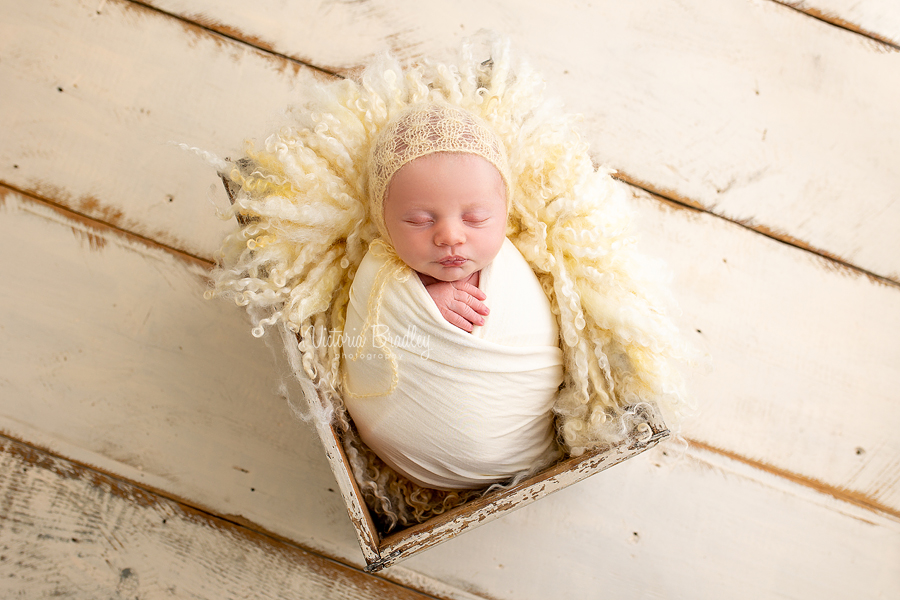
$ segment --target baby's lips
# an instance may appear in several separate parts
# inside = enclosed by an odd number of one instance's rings
[[[452,257],[447,257],[440,260],[439,263],[444,266],[459,266],[467,262],[466,258],[459,256],[450,256]]]

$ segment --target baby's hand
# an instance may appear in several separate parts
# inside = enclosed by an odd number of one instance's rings
[[[451,324],[471,333],[475,325],[484,325],[484,318],[489,312],[488,308],[483,302],[486,298],[484,292],[467,281],[448,282],[438,281],[425,286],[444,318]]]

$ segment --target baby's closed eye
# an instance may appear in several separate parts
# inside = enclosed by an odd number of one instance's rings
[[[462,215],[462,221],[467,224],[474,225],[480,225],[488,223],[492,220],[492,214],[477,213],[472,214],[466,214]]]
[[[408,224],[413,225],[429,225],[433,223],[434,219],[427,215],[415,215],[406,217],[403,221]]]

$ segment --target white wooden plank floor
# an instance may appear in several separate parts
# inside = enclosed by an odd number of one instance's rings
[[[895,286],[879,284],[851,269],[836,269],[831,261],[749,232],[740,233],[737,227],[705,214],[677,208],[660,210],[660,204],[641,194],[641,227],[644,245],[654,256],[666,256],[675,272],[675,288],[682,305],[682,328],[710,352],[713,367],[708,373],[698,369],[690,386],[701,399],[701,415],[686,424],[684,434],[693,440],[817,486],[900,517],[900,444],[893,429],[900,420],[897,386],[900,377],[900,294]]]
[[[882,276],[900,280],[900,242],[886,224],[900,220],[900,208],[893,195],[900,178],[888,158],[900,151],[894,131],[900,129],[892,99],[900,94],[900,59],[864,38],[771,2],[722,2],[695,0],[684,8],[658,1],[554,5],[551,16],[540,2],[515,11],[530,16],[512,21],[502,2],[475,7],[458,2],[435,14],[397,0],[357,4],[205,2],[201,0],[155,0],[155,6],[327,69],[348,71],[387,47],[399,45],[400,55],[445,54],[465,34],[485,25],[508,33],[545,72],[552,88],[587,117],[585,125],[598,161],[609,163],[642,187],[748,224],[761,231],[845,261]],[[298,66],[244,44],[227,42],[197,27],[123,0],[103,3],[99,15],[93,6],[43,1],[17,9],[3,25],[10,55],[28,60],[3,62],[11,77],[26,78],[30,114],[13,121],[7,157],[32,157],[15,168],[3,161],[2,179],[29,192],[74,188],[65,202],[100,217],[111,215],[187,251],[209,256],[222,230],[192,236],[184,224],[202,218],[197,204],[187,200],[206,193],[197,172],[180,166],[165,144],[173,139],[229,152],[243,136],[265,132],[264,123],[286,103]],[[38,43],[33,27],[56,27],[53,38],[67,40],[73,51],[61,55]],[[81,146],[90,141],[110,162],[85,165]],[[137,184],[142,193],[133,207],[120,205],[121,191]],[[120,162],[132,155],[144,167],[133,180],[121,181],[121,175],[136,172]],[[51,133],[60,140],[54,150],[29,146]],[[120,74],[129,67],[151,76],[126,82]],[[119,142],[136,149],[133,154],[114,152]],[[128,61],[107,60],[111,53],[129,57]],[[146,85],[156,75],[161,85]]]
[[[900,204],[896,199],[900,176],[891,159],[900,153],[900,120],[893,99],[900,96],[900,58],[894,49],[770,1],[737,0],[641,1],[489,2],[420,3],[414,0],[373,0],[357,3],[263,1],[252,5],[236,0],[150,0],[153,5],[303,61],[337,73],[352,70],[389,47],[405,57],[445,55],[465,36],[487,27],[509,36],[547,76],[549,90],[562,96],[572,110],[585,114],[585,127],[597,160],[619,169],[627,179],[647,189],[749,225],[761,231],[900,282],[900,239],[887,224],[900,221]],[[884,1],[879,11],[900,19],[900,4]]]
[[[59,210],[11,193],[5,197],[2,240],[7,254],[41,239],[29,249],[41,278],[32,285],[49,293],[23,303],[10,294],[1,301],[8,311],[2,327],[21,343],[3,353],[2,429],[88,464],[94,464],[186,502],[252,525],[358,564],[358,550],[348,523],[310,429],[290,426],[283,400],[271,392],[276,383],[265,371],[270,359],[264,351],[249,362],[245,358],[262,345],[245,334],[245,324],[235,308],[199,300],[203,284],[194,262],[114,232],[61,215]],[[556,547],[570,538],[529,526],[505,530],[489,548],[500,564],[520,564],[519,547]],[[596,515],[589,507],[610,505],[605,497],[593,498],[579,485],[584,511],[558,510],[556,496],[540,501],[542,520],[581,518],[583,527],[595,529],[626,517],[605,510]],[[711,535],[753,536],[761,523],[770,523],[772,509],[758,513],[729,505],[719,521],[706,524]],[[808,543],[807,525],[796,520],[811,509],[802,502],[777,520],[799,541]],[[448,558],[433,550],[413,562],[419,572],[441,579]],[[882,542],[871,546],[876,572],[889,572],[898,555]],[[482,556],[485,541],[468,535],[451,543],[459,556]],[[67,307],[52,314],[54,304],[78,280],[94,294],[70,298]],[[496,596],[494,573],[460,571],[478,582],[478,591]],[[686,534],[697,524],[694,518],[677,513],[665,516]],[[762,569],[775,568],[765,557],[770,550],[764,544],[749,550]],[[646,473],[635,494],[658,494],[652,473]],[[729,328],[706,320],[698,323],[714,339]],[[696,485],[684,480],[671,495],[693,497]],[[854,505],[837,504],[832,519],[842,522]],[[816,544],[830,555],[839,544],[828,535]],[[741,521],[747,530],[735,530],[731,510],[754,516]],[[611,560],[629,548],[604,546],[604,560]],[[752,504],[782,506],[782,492]],[[730,491],[707,481],[713,501]],[[266,381],[266,391],[246,387],[245,373],[251,381]],[[719,459],[701,453],[700,470]],[[243,333],[244,345],[223,337]],[[31,322],[21,316],[34,313],[46,318]],[[657,203],[646,202],[651,211],[665,215]],[[816,578],[812,563],[800,569]],[[725,381],[724,385],[740,387],[743,381]],[[66,324],[72,314],[78,315],[79,323]],[[607,477],[597,478],[604,494]],[[56,335],[57,343],[48,346],[45,339]],[[599,559],[595,548],[585,558]],[[711,540],[702,537],[697,551]],[[680,209],[675,215],[697,216]],[[716,413],[714,404],[703,413]],[[522,589],[510,596],[525,597]],[[634,563],[638,570],[650,565]]]
[[[283,360],[252,337],[238,308],[201,299],[209,259],[227,225],[217,221],[204,197],[218,183],[211,169],[166,144],[173,139],[226,154],[271,128],[283,106],[320,73],[270,51],[343,73],[389,46],[405,57],[446,52],[480,25],[503,29],[546,70],[551,86],[581,112],[598,158],[621,168],[628,179],[708,212],[685,209],[637,191],[644,249],[670,261],[684,329],[712,358],[712,369],[690,374],[702,410],[684,432],[696,444],[680,461],[657,454],[625,464],[386,571],[385,578],[445,598],[659,597],[722,598],[892,598],[900,596],[900,414],[900,286],[864,273],[897,274],[897,137],[900,52],[773,2],[558,3],[551,21],[539,3],[409,4],[402,0],[355,3],[255,3],[153,0],[159,10],[135,2],[42,0],[5,6],[0,32],[0,246],[9,285],[0,288],[0,432],[63,457],[60,467],[32,467],[27,494],[19,484],[22,452],[3,442],[0,574],[39,573],[2,584],[8,597],[30,597],[61,590],[76,598],[88,574],[107,590],[164,596],[157,579],[181,586],[202,563],[249,565],[254,573],[208,582],[194,597],[228,597],[269,573],[263,565],[319,552],[350,566],[351,576],[303,557],[293,579],[274,576],[257,597],[372,597],[353,533],[312,430],[294,421],[279,388]],[[52,535],[41,509],[54,508],[68,528],[79,526],[78,512],[145,532],[131,547],[97,544],[77,576],[78,553]],[[156,574],[171,566],[178,543],[150,523],[157,515],[138,500],[146,493],[178,514],[205,513],[178,534],[199,539],[196,556],[167,579]],[[892,35],[889,18],[874,28],[862,17],[900,12],[891,2],[830,4],[815,5],[886,39]],[[125,496],[92,490],[79,462],[137,485]],[[50,564],[66,575],[53,590],[36,581]],[[719,194],[732,176],[748,180]],[[750,182],[749,174],[766,165],[768,174]],[[144,571],[120,561],[133,558],[147,565]],[[212,514],[226,518],[226,536]]]
[[[293,87],[313,82],[314,70],[296,70],[289,64],[241,43],[236,43],[131,2],[75,2],[67,0],[42,0],[10,6],[0,24],[0,81],[0,102],[9,109],[0,118],[4,134],[0,139],[0,178],[7,184],[48,199],[87,216],[209,260],[230,225],[210,218],[210,205],[204,200],[212,184],[219,184],[212,169],[169,144],[179,142],[227,153],[238,150],[248,132],[264,132],[275,114],[285,109]]]
[[[0,523],[0,593],[5,598],[179,598],[227,600],[302,598],[306,600],[424,600],[430,597],[339,564],[239,526],[150,494],[136,487],[15,442],[0,438],[0,497],[4,511]]]

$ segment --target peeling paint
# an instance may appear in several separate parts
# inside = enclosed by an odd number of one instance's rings
[[[828,270],[847,276],[854,277],[864,276],[874,283],[882,286],[893,287],[900,287],[900,282],[874,274],[850,263],[838,256],[774,228],[749,222],[731,221],[737,224],[757,232],[770,238],[808,252],[822,259],[820,263]]]
[[[900,51],[900,46],[896,41],[864,28],[859,25],[842,18],[838,15],[809,6],[804,1],[774,0],[777,3],[829,24],[859,35],[869,38],[878,44],[880,49],[889,52],[895,52]]]
[[[193,13],[187,13],[184,18],[189,22],[197,23],[202,29],[219,34],[224,37],[250,46],[259,51],[258,55],[274,65],[279,72],[296,76],[305,68],[315,68],[292,57],[287,56],[279,52],[273,45],[258,37],[245,33],[236,27],[230,26],[205,15]],[[215,39],[219,36],[209,36]]]
[[[152,508],[164,516],[163,525],[168,518],[178,518],[233,534],[240,533],[242,537],[269,552],[279,549],[271,547],[273,541],[291,547],[280,549],[289,553],[297,550],[326,559],[348,570],[356,576],[368,577],[355,567],[342,563],[338,557],[300,546],[296,542],[267,530],[240,515],[230,514],[219,515],[208,509],[196,506],[185,499],[177,497],[151,487],[139,487],[93,465],[83,465],[56,455],[50,450],[16,438],[5,431],[0,431],[0,456],[6,454],[28,465],[27,469],[35,468],[45,470],[65,479],[85,481],[95,488],[114,497],[144,508]]]
[[[75,237],[86,243],[92,251],[98,251],[102,249],[106,246],[107,241],[102,237],[84,229],[76,227],[69,227],[75,236]]]
[[[707,207],[668,188],[660,188],[625,173],[617,172],[613,176],[617,179],[649,194],[663,206],[676,211],[688,211],[707,214],[750,230],[775,240],[817,256],[822,259],[823,266],[832,271],[854,277],[864,276],[873,283],[889,287],[900,287],[900,281],[872,273],[849,262],[837,255],[812,245],[800,239],[769,226],[758,224],[751,220],[739,220],[730,218],[714,211],[714,207]]]
[[[39,468],[50,472],[64,479],[88,481],[92,486],[103,490],[118,498],[123,499],[142,507],[153,507],[157,505],[160,499],[155,495],[104,473],[93,466],[86,466],[56,457],[46,449],[40,448],[17,439],[5,431],[0,433],[0,454],[7,454],[27,464],[32,468]]]
[[[278,72],[295,76],[304,69],[311,69],[324,73],[331,77],[337,77],[337,70],[321,67],[294,57],[280,53],[272,44],[259,37],[248,34],[237,28],[200,13],[177,14],[155,7],[148,3],[126,0],[119,0],[127,8],[144,11],[145,14],[161,15],[178,21],[191,40],[191,47],[201,40],[212,41],[219,49],[235,51],[234,42],[242,44],[255,50],[258,56],[274,64]]]
[[[661,188],[622,171],[617,171],[611,176],[615,179],[646,192],[666,206],[674,210],[686,210],[694,212],[705,213],[710,212],[703,205],[669,188]]]
[[[670,434],[660,416],[654,412],[648,411],[646,417],[652,433],[649,438],[642,436],[638,439],[637,429],[624,441],[610,448],[602,448],[584,453],[581,457],[565,459],[536,475],[506,490],[500,490],[464,504],[426,522],[393,534],[380,541],[375,561],[367,559],[367,571],[373,572],[452,538],[468,529],[502,516],[506,513],[524,506],[628,459],[654,446]]]
[[[145,491],[134,486],[11,439],[0,439],[0,483],[17,497],[29,500],[24,484],[33,487],[31,482],[42,481],[41,494],[59,498],[62,503],[78,506],[78,511],[66,506],[54,509],[62,518],[53,518],[53,531],[47,532],[41,519],[28,519],[28,507],[19,508],[19,529],[6,533],[28,539],[28,546],[49,548],[51,544],[85,544],[94,552],[120,555],[129,542],[128,527],[138,526],[143,536],[156,537],[152,531],[160,525],[168,528],[162,539],[171,541],[173,536],[183,536],[176,543],[197,539],[189,533],[199,531],[184,527],[193,525],[217,534],[212,539],[242,554],[249,547],[259,547],[267,563],[280,559],[287,565],[321,576],[323,595],[344,589],[340,597],[388,598],[400,600],[437,600],[434,596],[365,573],[357,568],[268,535],[199,511]],[[135,592],[141,589],[140,569],[127,563],[110,566],[118,576],[113,585]],[[74,486],[47,479],[47,475],[88,485]],[[78,520],[80,514],[97,524],[87,529]],[[127,507],[126,511],[109,500],[124,500]],[[78,523],[78,538],[67,532]],[[151,509],[154,514],[148,515],[135,509]],[[103,544],[90,543],[95,540],[105,540]],[[138,524],[131,519],[138,514]],[[22,527],[28,527],[30,531],[22,532]],[[316,598],[331,597],[317,594]]]
[[[732,451],[723,449],[707,443],[692,439],[687,439],[690,445],[728,458],[790,481],[794,482],[845,502],[859,506],[868,510],[875,511],[900,519],[900,511],[894,509],[879,502],[872,497],[861,492],[843,487],[830,485],[818,479],[792,472],[765,462],[749,458]]]
[[[120,211],[103,205],[95,198],[91,196],[74,200],[65,192],[49,184],[39,184],[28,190],[19,189],[0,181],[0,198],[5,203],[7,197],[15,194],[25,203],[31,202],[52,211],[70,223],[78,223],[77,227],[70,225],[73,230],[79,229],[83,238],[88,241],[92,249],[101,249],[111,234],[123,237],[130,241],[152,249],[161,249],[180,260],[202,267],[204,272],[208,271],[214,264],[212,260],[190,254],[160,241],[156,238],[144,236],[124,228],[126,224]],[[86,207],[85,210],[92,210],[99,214],[82,214],[73,210],[70,206]],[[119,224],[99,220],[104,213],[108,215]]]

